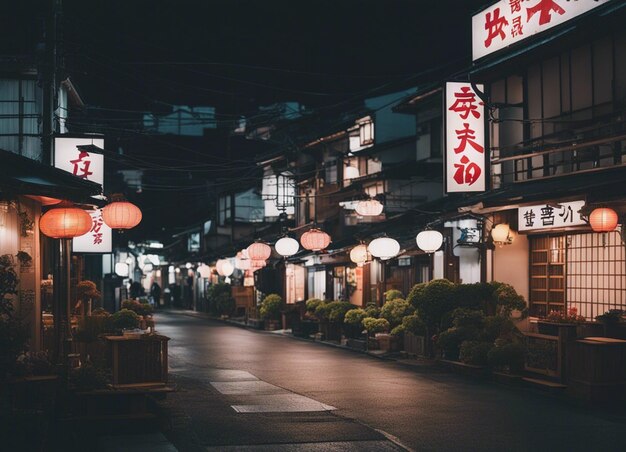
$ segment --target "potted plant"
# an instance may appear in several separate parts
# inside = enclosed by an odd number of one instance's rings
[[[339,341],[341,338],[341,328],[346,313],[351,310],[356,308],[356,306],[344,301],[331,301],[333,302],[323,303],[317,306],[315,313],[316,317],[320,320],[320,331],[323,335],[325,340]]]
[[[260,315],[265,321],[265,328],[268,330],[277,330],[280,326],[279,318],[280,316],[281,310],[284,306],[282,298],[277,294],[268,294],[262,301],[259,310]]]
[[[355,339],[360,337],[362,333],[363,329],[362,321],[367,317],[367,312],[363,309],[358,308],[356,309],[352,309],[345,313],[344,320],[344,335],[349,339]]]
[[[385,319],[381,319],[370,317],[366,317],[362,322],[368,337],[368,349],[379,349],[380,347],[379,341],[378,339],[380,335],[384,335],[386,333],[390,330],[389,322]]]
[[[612,337],[621,338],[626,333],[620,324],[626,324],[625,321],[626,311],[619,309],[611,309],[603,314],[596,317],[596,321],[602,324],[604,331],[604,336],[608,337]]]
[[[112,329],[118,334],[122,334],[124,330],[128,330],[137,329],[139,326],[139,316],[135,312],[128,309],[122,309],[111,316],[111,321]]]
[[[78,301],[74,309],[84,315],[91,315],[93,301],[101,299],[101,294],[95,283],[89,280],[83,280],[78,283],[76,287],[76,292]]]
[[[539,333],[542,334],[554,336],[559,336],[559,329],[566,328],[572,330],[566,334],[575,336],[577,326],[586,322],[585,318],[577,314],[577,308],[571,307],[564,311],[551,311],[545,318],[539,319],[537,324]]]
[[[411,355],[425,355],[425,338],[426,326],[416,314],[411,314],[403,317],[401,324],[392,329],[391,334],[397,336],[403,340],[405,352]]]

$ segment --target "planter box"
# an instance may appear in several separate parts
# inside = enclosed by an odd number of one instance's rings
[[[419,336],[412,334],[414,333],[406,332],[404,334],[404,350],[408,355],[419,356],[426,356],[426,341],[424,336]]]
[[[559,323],[542,321],[538,321],[537,324],[539,334],[542,334],[552,336],[559,336],[559,330],[565,330],[566,337],[576,336],[577,324]]]
[[[319,331],[323,334],[324,340],[337,341],[341,341],[341,324],[336,322],[320,322],[319,327]]]
[[[298,323],[293,325],[292,332],[294,336],[307,338],[314,334],[318,332],[319,328],[318,322],[309,320],[303,320]]]
[[[346,342],[347,347],[357,350],[363,351],[367,350],[367,341],[365,340],[356,339],[349,338]]]
[[[281,322],[277,320],[265,320],[264,325],[265,323],[265,330],[269,331],[273,331],[278,330],[281,328]]]
[[[112,383],[114,387],[121,387],[129,385],[154,384],[166,385],[168,377],[168,337],[155,335],[148,336],[144,335],[136,338],[132,338],[120,336],[106,336],[105,340],[108,346],[109,364],[112,370]]]
[[[395,352],[400,351],[401,347],[400,346],[400,341],[398,337],[393,335],[387,334],[377,334],[376,337],[379,345],[379,349],[382,351],[391,352]]]

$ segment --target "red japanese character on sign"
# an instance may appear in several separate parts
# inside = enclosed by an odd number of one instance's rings
[[[562,16],[566,11],[553,0],[540,0],[534,7],[526,8],[527,12],[527,22],[539,11],[539,25],[545,25],[551,21],[551,17],[552,12],[555,12]]]
[[[523,34],[523,29],[521,21],[521,16],[518,16],[513,18],[512,22],[511,35],[513,37],[519,36]]]
[[[521,10],[521,3],[520,5],[521,0],[509,0],[509,4],[511,9],[511,13],[520,12]]]
[[[96,218],[93,218],[92,229],[91,227],[91,232],[93,232],[93,243],[94,245],[102,243],[102,239],[103,233],[99,231],[101,230],[103,224],[103,220],[101,216],[100,216]]]
[[[502,41],[506,36],[503,27],[509,25],[508,22],[504,16],[500,16],[500,9],[496,8],[493,12],[493,18],[491,12],[487,12],[486,16],[485,29],[488,33],[487,39],[485,39],[484,43],[486,47],[490,46],[494,38],[499,37]]]
[[[465,151],[465,149],[468,144],[478,152],[483,153],[484,149],[480,144],[473,140],[477,139],[476,138],[474,130],[470,129],[468,123],[463,123],[464,128],[459,130],[455,130],[457,137],[460,141],[459,147],[454,148],[455,153],[457,154]]]
[[[479,179],[482,172],[480,166],[475,163],[471,162],[467,156],[463,156],[460,160],[460,164],[453,164],[456,169],[453,178],[457,184],[461,185],[465,184],[472,185]]]
[[[455,102],[449,109],[449,110],[460,113],[460,117],[465,120],[467,119],[470,113],[477,119],[480,118],[480,113],[476,104],[475,94],[471,92],[469,86],[461,86],[461,92],[454,92]],[[483,102],[479,102],[478,105],[483,105]]]
[[[73,164],[73,174],[81,178],[87,179],[87,178],[94,173],[88,170],[91,164],[91,160],[82,160],[90,156],[86,151],[80,151],[78,158],[70,161],[71,164]],[[81,163],[82,163],[82,167],[79,167]]]

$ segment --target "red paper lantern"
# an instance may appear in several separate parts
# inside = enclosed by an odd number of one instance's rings
[[[328,247],[331,242],[331,238],[328,234],[321,230],[316,228],[312,228],[301,236],[300,241],[303,247],[308,250],[315,251],[319,251],[324,249]]]
[[[102,217],[104,222],[113,229],[130,229],[138,225],[142,218],[142,212],[138,207],[118,196],[114,196],[111,203],[106,206],[102,209]]]
[[[270,257],[271,253],[271,247],[263,242],[257,241],[249,246],[247,249],[250,260],[261,260],[265,261]]]
[[[613,231],[617,227],[618,221],[618,216],[616,212],[612,209],[608,208],[597,208],[592,211],[589,218],[589,222],[594,232],[609,232]]]
[[[71,203],[63,203],[45,213],[40,219],[39,226],[42,233],[47,236],[57,239],[66,239],[81,236],[89,232],[92,226],[92,220],[90,214],[84,210],[73,206]]]
[[[267,264],[265,260],[257,259],[250,259],[250,271],[254,272],[266,266]]]

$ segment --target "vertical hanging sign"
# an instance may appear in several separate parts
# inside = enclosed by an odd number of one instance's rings
[[[486,190],[487,167],[486,162],[487,155],[485,133],[485,110],[483,102],[468,82],[447,82],[445,86],[445,177],[447,193],[462,192],[480,192]],[[475,85],[479,91],[483,91],[483,85]]]
[[[104,156],[102,152],[104,145],[104,137],[72,137],[56,136],[55,141],[55,167],[68,172],[79,178],[100,184],[104,189]],[[92,218],[92,229],[84,235],[73,239],[72,246],[74,252],[99,253],[112,253],[112,229],[102,221],[101,209],[89,212]]]

